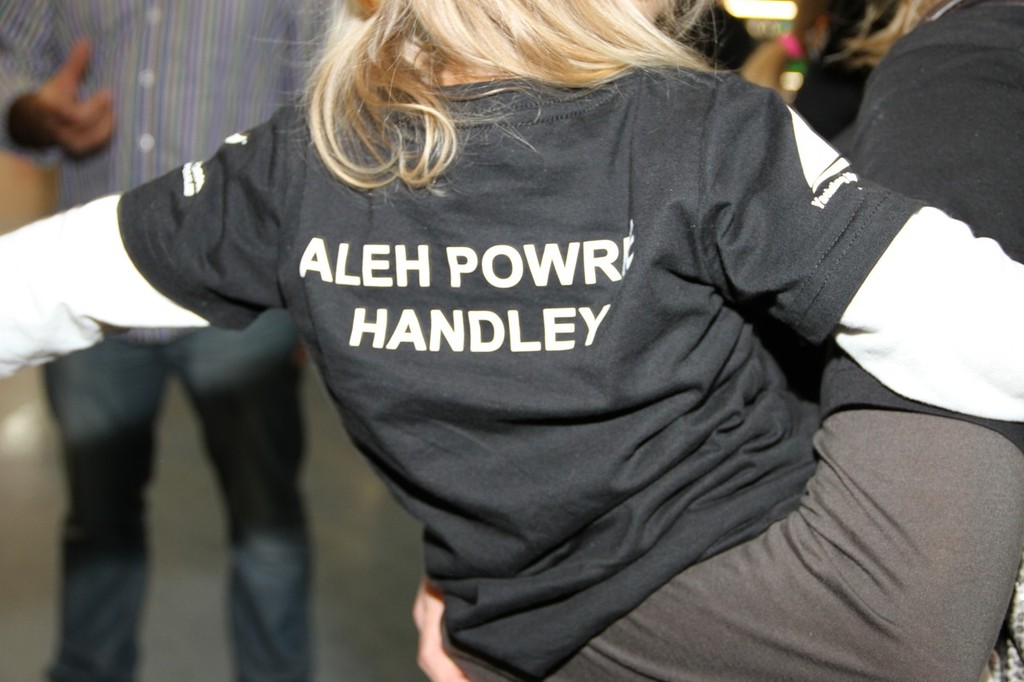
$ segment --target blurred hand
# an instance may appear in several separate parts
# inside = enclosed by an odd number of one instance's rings
[[[413,610],[413,618],[420,635],[417,661],[420,668],[432,682],[470,682],[466,676],[444,650],[442,635],[444,608],[443,596],[439,589],[424,577],[416,594]]]
[[[87,40],[79,40],[66,61],[54,75],[34,92],[19,97],[10,108],[7,121],[12,139],[19,144],[35,148],[43,148],[56,145],[75,158],[88,156],[108,144],[113,134],[114,118],[112,95],[109,89],[105,89],[84,100],[79,99],[79,90],[91,57],[91,46]]]

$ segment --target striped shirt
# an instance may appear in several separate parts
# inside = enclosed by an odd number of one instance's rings
[[[116,125],[111,145],[84,160],[68,160],[61,168],[59,208],[66,208],[106,194],[121,192],[190,161],[209,157],[229,134],[261,122],[302,87],[315,36],[328,25],[327,0],[304,2],[273,0],[0,0],[0,111],[6,112],[15,97],[35,89],[57,71],[78,39],[90,39],[93,49],[90,67],[80,92],[83,98],[107,86],[114,90]],[[3,124],[0,145],[15,152],[31,153],[13,144]],[[35,156],[41,159],[60,158],[53,152]]]
[[[85,38],[93,44],[90,66],[80,91],[82,99],[105,87],[113,88],[115,123],[114,137],[108,146],[85,159],[62,159],[59,151],[39,152],[18,147],[10,140],[6,125],[0,125],[0,146],[45,162],[61,161],[58,208],[67,208],[111,193],[120,193],[193,160],[204,159],[213,153],[228,135],[265,120],[286,100],[299,94],[313,53],[314,37],[329,24],[327,0],[65,0],[0,0],[0,111],[5,114],[16,97],[36,89],[59,69],[78,40]],[[142,329],[129,331],[126,338],[139,343],[165,343],[187,332],[182,330]]]

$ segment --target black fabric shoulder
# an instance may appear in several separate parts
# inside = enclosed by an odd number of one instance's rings
[[[279,249],[282,231],[297,220],[309,154],[304,118],[298,106],[283,107],[268,123],[229,136],[219,151],[210,159],[194,161],[123,195],[119,207],[119,222],[124,245],[139,271],[161,292],[215,324],[227,327],[243,327],[266,308],[282,306],[279,283]]]
[[[827,338],[860,285],[903,224],[921,204],[861,180],[836,150],[819,138],[772,92],[749,84],[736,77],[721,78],[703,128],[705,132],[701,150],[700,224],[704,254],[709,272],[716,273],[716,285],[734,304],[758,306],[814,344]]]

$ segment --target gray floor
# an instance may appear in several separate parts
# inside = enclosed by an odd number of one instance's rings
[[[420,572],[419,531],[388,496],[352,448],[311,374],[303,384],[310,448],[304,481],[316,550],[316,579],[314,597],[318,682],[398,682],[423,679],[415,667],[415,633],[408,614]],[[225,629],[224,600],[225,550],[223,518],[209,469],[202,457],[196,425],[178,388],[171,388],[160,424],[158,478],[151,492],[150,528],[155,565],[140,642],[144,652],[139,682],[226,682],[232,679]],[[64,502],[62,475],[53,429],[41,400],[39,370],[28,370],[0,382],[0,682],[39,682],[53,648],[57,578],[57,533]]]

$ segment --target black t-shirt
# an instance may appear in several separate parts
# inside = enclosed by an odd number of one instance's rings
[[[353,438],[404,506],[425,524],[425,571],[445,591],[448,634],[461,646],[527,674],[542,675],[690,564],[751,538],[796,506],[815,464],[809,439],[818,419],[813,407],[794,398],[740,310],[762,309],[816,344],[827,337],[879,254],[918,205],[858,181],[833,151],[795,130],[791,113],[774,94],[725,74],[634,73],[593,91],[548,90],[517,81],[478,99],[479,87],[457,89],[451,102],[463,122],[461,154],[436,193],[393,186],[372,192],[355,191],[330,177],[312,152],[301,112],[286,109],[268,124],[231,140],[214,158],[126,194],[119,205],[122,234],[135,264],[157,288],[219,325],[243,325],[265,306],[288,306]]]
[[[935,21],[924,23],[898,42],[873,72],[846,150],[861,175],[938,207],[972,226],[978,235],[995,238],[1012,258],[1024,261],[1024,21],[1024,4],[993,3],[954,10]],[[1024,449],[1024,425],[964,417],[904,399],[886,388],[842,354],[828,364],[822,387],[822,402],[826,413],[850,407],[884,407],[956,416],[993,428]]]

